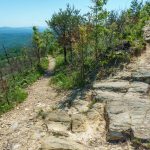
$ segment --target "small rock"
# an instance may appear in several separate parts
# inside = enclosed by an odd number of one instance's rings
[[[95,100],[97,100],[99,102],[104,103],[102,102],[115,101],[119,101],[124,100],[122,98],[124,94],[122,93],[113,92],[98,90],[96,90],[95,93],[96,93]]]
[[[80,114],[76,114],[72,115],[72,132],[85,132],[87,129],[87,119],[84,115]]]
[[[16,122],[12,124],[11,127],[12,130],[17,130],[18,126],[19,128],[19,124],[20,123]]]
[[[79,113],[80,111],[80,113],[88,111],[89,107],[88,108],[89,102],[81,100],[77,100],[79,101],[75,101],[72,106],[73,107],[77,109]]]
[[[99,111],[99,114],[103,116],[104,114],[104,104],[100,103],[95,103],[92,108],[93,109],[97,111],[98,113]]]
[[[21,146],[22,145],[17,143],[12,145],[12,150],[16,150],[20,149]]]
[[[70,128],[70,126],[67,126],[67,125],[60,122],[50,122],[47,124],[48,130],[48,131],[52,133],[53,135],[60,136],[64,136],[68,137],[69,136],[68,131]]]
[[[57,111],[59,110],[48,113],[46,117],[46,121],[62,122],[71,122],[71,118],[69,116],[67,112],[63,111]]]

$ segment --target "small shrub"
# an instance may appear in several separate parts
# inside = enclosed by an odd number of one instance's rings
[[[16,103],[20,103],[24,101],[27,97],[28,96],[27,92],[19,87],[16,87],[14,92],[9,94],[13,95],[12,96],[12,98],[14,98]]]
[[[53,79],[50,80],[50,84],[52,84],[56,85],[57,88],[62,89],[66,89],[64,90],[71,89],[76,87],[80,87],[81,86],[81,82],[82,82],[80,79],[80,74],[76,71],[71,72],[67,72],[67,69],[65,70],[56,72],[55,76],[51,78]]]
[[[56,60],[56,69],[60,68],[60,67],[64,66],[64,59],[63,55],[59,55],[55,58]]]
[[[130,55],[128,53],[121,51],[117,52],[114,52],[108,55],[109,62],[109,66],[118,66],[122,63],[130,62]]]
[[[42,58],[40,64],[38,64],[37,69],[42,75],[48,68],[49,63],[48,58]]]
[[[12,104],[5,103],[1,103],[0,106],[0,114],[1,116],[4,112],[5,113],[14,108],[14,105]]]
[[[47,114],[41,109],[38,113],[37,117],[40,117],[44,120],[46,118]]]

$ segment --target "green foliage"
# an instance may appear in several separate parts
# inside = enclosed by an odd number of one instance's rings
[[[26,88],[33,83],[42,76],[44,72],[48,67],[48,65],[49,63],[47,58],[42,58],[41,57],[40,68],[39,70],[39,66],[35,65],[31,68],[27,68],[20,72],[16,72],[9,75],[7,81],[7,87],[5,91],[0,91],[0,114],[4,113],[15,107],[17,104],[22,102],[27,98],[27,94],[25,90],[25,88]],[[15,78],[12,78],[12,74],[13,74]]]
[[[56,60],[56,64],[55,68],[58,69],[64,66],[64,60],[63,55],[59,55],[55,58]]]
[[[56,72],[51,82],[61,88],[68,89],[77,87],[82,86],[86,83],[89,83],[91,76],[94,76],[94,72],[100,67],[100,74],[103,76],[107,76],[113,72],[116,68],[121,69],[124,64],[129,63],[132,56],[139,56],[143,50],[144,46],[143,34],[142,29],[144,26],[146,21],[149,20],[149,10],[150,6],[148,2],[144,5],[136,0],[133,0],[129,9],[123,10],[120,14],[114,11],[108,12],[104,8],[107,2],[106,0],[93,0],[93,5],[91,8],[91,12],[86,15],[81,17],[85,21],[81,21],[78,25],[78,27],[74,27],[77,25],[74,19],[70,19],[76,17],[80,16],[74,13],[69,13],[70,10],[75,11],[74,7],[72,10],[68,5],[65,11],[60,10],[60,13],[54,14],[51,20],[47,22],[49,26],[53,28],[54,35],[62,48],[64,48],[64,56],[67,60],[67,64],[65,58],[63,61],[63,52],[56,49]],[[74,34],[74,28],[75,28],[78,35]],[[73,39],[70,42],[70,37]]]
[[[2,115],[2,114],[7,112],[13,108],[14,108],[14,105],[6,103],[2,103],[0,106],[0,115]]]
[[[30,85],[36,81],[38,79],[40,79],[38,78],[42,75],[36,68],[32,68],[34,69],[27,70],[20,74],[21,73],[16,74],[15,77],[15,81],[13,80],[10,81],[11,86],[13,86],[14,83],[17,87],[18,86],[22,88],[26,88],[29,84]]]
[[[13,107],[19,103],[23,102],[27,97],[28,93],[27,95],[27,91],[26,93],[25,90],[19,87],[15,87],[10,89],[9,90],[7,94],[7,98],[9,99],[9,103],[7,103],[4,101],[3,100],[0,104],[0,115],[8,111],[13,108],[15,108]],[[2,99],[5,97],[1,97]]]
[[[121,51],[119,52],[111,52],[108,56],[108,64],[106,65],[113,66],[117,66],[121,64],[122,63],[130,62],[130,56],[127,52],[123,52]]]
[[[71,89],[75,87],[78,87],[79,85],[79,73],[75,71],[73,72],[68,69],[70,68],[66,68],[64,62],[63,58],[61,55],[57,57],[56,60],[56,67],[55,74],[50,81],[50,84],[57,85],[55,86],[59,89]]]
[[[15,87],[14,90],[10,91],[10,92],[8,96],[11,101],[15,100],[15,104],[16,102],[19,103],[20,103],[26,99],[28,94],[22,89],[19,87]]]
[[[49,63],[48,58],[42,58],[40,62],[40,64],[38,64],[37,68],[40,73],[43,74],[48,68]]]
[[[67,57],[68,50],[69,51],[71,51],[71,62],[73,58],[72,49],[72,45],[75,41],[79,39],[79,25],[82,24],[83,20],[83,18],[80,14],[80,11],[74,8],[75,7],[70,7],[70,6],[68,3],[66,10],[63,11],[62,9],[57,13],[56,13],[53,15],[51,20],[47,21],[46,21],[50,29],[52,29],[52,31],[60,46],[62,46],[62,47],[64,51],[64,60],[66,64],[68,62]]]

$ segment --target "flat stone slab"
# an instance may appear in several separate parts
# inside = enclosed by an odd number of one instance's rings
[[[110,141],[123,141],[127,139],[128,137],[133,138],[142,139],[140,140],[149,141],[150,139],[150,107],[149,88],[150,90],[149,84],[142,82],[132,82],[127,84],[123,83],[124,84],[127,91],[123,94],[121,90],[119,90],[119,85],[120,81],[118,82],[114,81],[114,85],[112,81],[110,86],[109,83],[111,82],[101,83],[103,84],[98,83],[95,89],[95,99],[100,102],[106,104],[106,108],[105,109],[107,116],[107,123],[108,129],[107,140]],[[113,92],[116,90],[113,90],[114,86],[119,91]],[[121,85],[120,89],[124,89]],[[96,88],[99,87],[101,88]]]
[[[100,102],[116,101],[118,101],[122,100],[122,99],[124,95],[123,93],[119,93],[107,91],[97,90],[96,88],[95,92],[95,96],[94,99]]]
[[[105,90],[109,91],[107,90],[111,91],[124,92],[126,92],[128,90],[129,86],[129,82],[124,80],[119,80],[121,81],[117,81],[113,82],[113,81],[108,82],[110,81],[106,82],[98,82],[94,83],[93,88],[96,89]]]
[[[70,128],[69,124],[67,127],[67,125],[60,122],[49,122],[47,125],[48,131],[54,135],[59,136],[63,136],[68,137],[69,135],[68,131]]]
[[[141,82],[133,82],[130,84],[130,88],[129,88],[128,92],[139,93],[148,94],[148,93],[150,89],[150,88],[149,84]]]
[[[57,111],[49,112],[46,117],[46,121],[62,122],[71,122],[71,119],[68,113],[64,111],[59,110],[61,111]]]
[[[49,136],[51,137],[46,137],[42,139],[41,146],[41,150],[87,150],[87,148],[82,145],[67,138],[65,138],[61,137],[63,138],[57,138],[53,136]]]
[[[132,72],[131,79],[133,79],[135,81],[139,81],[144,82],[150,84],[150,71],[146,69],[141,69],[137,71],[133,73]]]

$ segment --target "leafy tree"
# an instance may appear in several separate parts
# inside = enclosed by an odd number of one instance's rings
[[[38,64],[40,64],[41,60],[41,50],[43,46],[43,42],[41,38],[40,34],[37,28],[37,27],[34,26],[33,29],[33,43],[34,51],[38,59]]]
[[[67,63],[67,50],[70,49],[71,55],[71,60],[72,62],[73,55],[73,51],[72,46],[73,42],[75,42],[79,37],[79,27],[78,27],[82,22],[82,16],[80,15],[80,11],[75,9],[74,7],[70,7],[70,5],[67,5],[67,7],[64,11],[60,9],[60,11],[52,16],[52,19],[50,21],[46,21],[48,25],[52,30],[53,33],[54,31],[54,35],[58,41],[59,44],[63,47],[64,53],[64,62]]]
[[[143,1],[139,2],[138,0],[132,0],[130,8],[130,14],[132,18],[133,23],[135,23],[139,17],[140,13],[141,10],[143,5]]]
[[[99,36],[99,32],[100,32],[104,29],[101,27],[105,27],[102,25],[104,25],[104,21],[106,18],[108,13],[107,12],[103,7],[107,4],[107,0],[92,0],[92,1],[94,5],[92,8],[91,6],[91,8],[93,15],[93,23],[95,28],[94,29],[95,45],[95,57],[98,58],[98,52],[99,38],[98,40]]]

